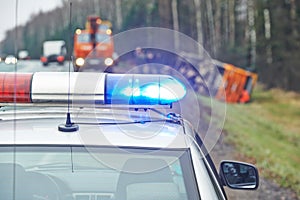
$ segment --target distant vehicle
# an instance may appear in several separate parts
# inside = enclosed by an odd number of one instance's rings
[[[222,80],[224,84],[224,88],[220,88],[216,94],[216,98],[219,99],[223,100],[229,103],[246,103],[250,101],[252,91],[257,82],[258,76],[256,73],[240,68],[231,64],[215,61],[215,65],[216,65],[219,71],[222,76]]]
[[[30,59],[29,52],[26,50],[22,50],[20,51],[19,51],[18,55],[18,59],[21,60],[26,60]]]
[[[5,63],[8,64],[16,64],[17,62],[17,58],[16,57],[12,55],[8,55],[5,59]]]
[[[208,96],[212,96],[217,99],[223,101],[230,103],[247,103],[251,101],[251,93],[257,82],[258,74],[238,67],[228,63],[221,62],[217,60],[213,60],[213,65],[219,70],[210,70],[210,68],[201,67],[201,76],[212,77],[205,84],[202,79],[196,75],[189,77],[190,70],[195,71],[190,74],[196,74],[198,73],[192,65],[188,64],[185,59],[181,59],[177,61],[177,67],[178,71],[182,71],[184,76],[188,78],[188,77],[195,90],[199,91],[203,95]],[[179,55],[183,58],[187,58],[200,66],[203,65],[203,60],[200,59],[198,55],[195,55],[183,52]],[[207,90],[207,86],[210,88],[215,88],[213,93],[212,91],[208,92]],[[219,81],[223,81],[223,85],[219,85]]]
[[[65,60],[66,54],[66,46],[65,41],[61,40],[56,40],[58,41],[45,41],[43,44],[43,56],[41,57],[41,61],[45,67],[46,66],[50,63],[53,62],[59,63],[57,64],[62,65],[63,65]]]
[[[78,71],[82,68],[87,67],[93,67],[102,71],[106,71],[115,64],[116,57],[114,53],[114,45],[112,36],[111,23],[108,21],[103,21],[97,16],[89,16],[86,23],[86,27],[84,30],[78,29],[76,30],[74,38],[74,54],[75,60],[74,67],[74,71]]]

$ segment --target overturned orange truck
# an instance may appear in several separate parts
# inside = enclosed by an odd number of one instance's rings
[[[74,37],[74,49],[73,53],[74,57],[74,71],[81,71],[87,68],[92,68],[98,71],[110,71],[110,68],[115,65],[116,56],[114,54],[114,44],[113,40],[111,27],[113,27],[109,21],[102,21],[99,16],[88,16],[85,27],[85,29],[76,29]]]
[[[218,99],[223,100],[230,103],[246,103],[250,101],[251,99],[251,94],[253,89],[257,82],[258,76],[257,74],[240,68],[235,66],[231,64],[219,62],[215,62],[216,67],[217,66],[219,71],[222,75],[222,76],[224,87],[220,88],[217,93],[215,97]]]
[[[254,88],[258,80],[258,74],[252,71],[238,67],[234,65],[216,60],[212,59],[202,59],[199,55],[186,52],[181,52],[179,62],[178,60],[176,65],[177,70],[183,74],[183,76],[187,78],[195,91],[204,96],[209,96],[224,102],[233,103],[247,103],[251,101],[251,95]]]

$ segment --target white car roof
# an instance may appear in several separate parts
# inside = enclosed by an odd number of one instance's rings
[[[5,83],[0,84],[2,91],[0,122],[2,128],[0,136],[0,144],[52,144],[85,145],[124,146],[167,148],[181,148],[186,147],[184,131],[180,120],[159,113],[150,108],[163,109],[170,109],[174,103],[185,97],[186,89],[184,85],[173,77],[165,75],[121,74],[97,73],[87,73],[37,72],[20,74],[6,73],[0,74]],[[67,120],[67,112],[70,108],[72,122],[78,124],[79,130],[72,132],[62,132],[57,129],[66,130],[63,126]],[[18,85],[15,89],[6,85]],[[175,112],[171,110],[166,112]]]
[[[72,121],[79,124],[79,130],[75,132],[62,132],[58,130],[58,125],[66,123],[66,116],[65,112],[66,108],[54,108],[40,109],[25,109],[14,113],[14,110],[10,110],[0,113],[1,124],[0,144],[4,145],[8,144],[27,145],[86,145],[113,146],[125,146],[136,147],[159,148],[188,148],[187,139],[181,124],[173,122],[153,112],[145,111],[137,111],[106,109],[99,109],[93,112],[91,110],[87,111],[78,110],[71,113]],[[146,123],[139,123],[143,118]],[[150,120],[154,122],[147,122]]]

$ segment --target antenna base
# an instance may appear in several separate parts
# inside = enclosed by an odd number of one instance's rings
[[[62,132],[74,132],[79,130],[79,126],[76,124],[61,124],[58,126],[58,130]]]
[[[69,112],[68,111],[67,116],[66,122],[65,124],[61,124],[58,126],[58,130],[62,132],[74,132],[79,130],[79,126],[78,125],[71,122],[71,117]]]

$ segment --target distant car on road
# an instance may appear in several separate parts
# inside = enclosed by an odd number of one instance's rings
[[[29,60],[30,59],[29,52],[26,50],[20,50],[18,54],[18,59],[21,60]]]
[[[45,41],[43,44],[43,54],[41,58],[42,59],[40,59],[44,66],[46,66],[50,63],[52,62],[57,63],[60,65],[63,65],[65,60],[66,54],[66,48],[65,41],[61,40],[56,40],[58,41]]]
[[[16,57],[12,55],[8,55],[5,59],[5,63],[8,64],[16,64],[17,62],[17,58]]]

